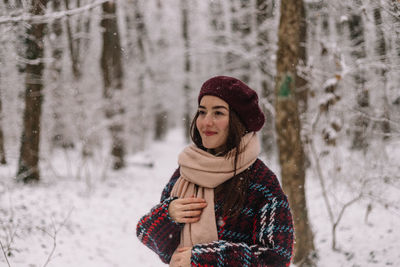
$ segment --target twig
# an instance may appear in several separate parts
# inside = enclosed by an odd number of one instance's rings
[[[310,151],[312,152],[318,175],[318,177],[321,187],[323,196],[328,212],[329,217],[332,224],[334,224],[334,217],[331,205],[328,198],[325,184],[325,180],[323,176],[322,168],[321,168],[317,153],[312,139],[310,139],[309,143]],[[321,112],[319,110],[312,122],[312,130],[311,134],[313,137],[316,129],[316,126],[320,118]]]
[[[339,251],[336,247],[336,229],[339,224],[341,220],[345,210],[351,205],[362,198],[363,194],[362,192],[356,197],[343,205],[336,219],[333,212],[331,202],[330,204],[325,183],[325,180],[320,163],[316,149],[314,145],[313,140],[309,140],[309,147],[313,156],[316,167],[317,174],[320,184],[324,201],[327,209],[328,213],[332,226],[332,249],[335,251]],[[312,123],[312,130],[311,135],[313,136],[315,135],[316,125],[319,120],[321,111],[319,111],[314,119]]]
[[[51,251],[47,258],[46,262],[44,263],[43,267],[46,267],[51,260],[54,253],[56,249],[57,241],[57,235],[58,233],[61,229],[65,225],[69,218],[72,212],[73,208],[71,208],[68,214],[58,228],[56,228],[54,221],[55,220],[52,220],[53,230],[54,230],[54,234],[51,234],[44,229],[40,229],[44,232],[50,236],[53,240],[53,246]]]
[[[336,247],[336,229],[340,222],[346,208],[353,204],[359,200],[363,197],[363,193],[361,192],[358,196],[348,202],[344,205],[343,205],[341,210],[337,218],[332,227],[332,249],[336,251],[338,250]]]
[[[325,180],[323,176],[322,170],[318,159],[318,156],[313,143],[312,140],[310,140],[309,145],[310,149],[312,152],[318,175],[318,177],[322,191],[323,198],[325,202],[328,212],[329,217],[332,224],[334,224],[334,217],[331,204],[330,204],[325,184]]]
[[[10,262],[9,264],[8,258],[2,243],[0,239],[0,245],[5,258],[7,263],[9,267],[11,267]]]

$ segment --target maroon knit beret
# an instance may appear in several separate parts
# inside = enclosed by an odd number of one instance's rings
[[[198,104],[204,95],[210,95],[218,97],[228,103],[229,107],[235,111],[246,127],[247,131],[251,132],[260,130],[265,122],[265,117],[258,104],[258,98],[257,93],[240,80],[226,76],[217,76],[207,80],[202,86],[198,98]]]

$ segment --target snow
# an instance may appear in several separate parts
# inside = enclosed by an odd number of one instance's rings
[[[104,170],[100,163],[87,169],[91,176],[90,181],[84,177],[77,179],[73,174],[77,173],[79,163],[72,161],[65,165],[66,157],[56,153],[51,157],[53,169],[57,170],[58,176],[54,177],[54,171],[43,171],[43,180],[40,184],[28,186],[14,183],[10,177],[16,167],[11,165],[0,167],[0,240],[5,248],[9,245],[11,253],[8,257],[10,265],[14,267],[71,266],[93,267],[154,266],[165,266],[152,251],[140,243],[136,237],[136,222],[158,202],[162,189],[177,166],[176,162],[178,154],[185,145],[181,129],[175,129],[169,133],[166,141],[153,143],[147,150],[128,158],[128,166],[124,170],[116,172],[107,171],[103,178],[101,174]],[[399,214],[375,205],[368,217],[368,223],[364,222],[366,208],[363,202],[352,205],[346,211],[337,231],[338,246],[342,252],[336,252],[331,249],[331,230],[328,216],[321,195],[319,184],[310,171],[306,187],[310,219],[314,233],[314,239],[319,257],[318,266],[400,266],[400,233],[398,228]],[[0,255],[0,267],[7,266],[4,255]],[[149,162],[154,163],[153,167],[149,167]]]
[[[322,88],[325,88],[323,89],[337,85],[338,81],[338,79],[336,78],[331,78],[327,80],[326,80],[323,85]]]

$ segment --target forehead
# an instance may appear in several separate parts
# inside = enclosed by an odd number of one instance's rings
[[[206,107],[223,106],[227,108],[229,108],[229,106],[227,102],[226,102],[222,99],[218,97],[209,95],[204,95],[201,100],[199,105]]]

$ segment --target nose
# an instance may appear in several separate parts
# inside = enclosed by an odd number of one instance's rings
[[[213,121],[213,116],[212,118],[211,114],[206,114],[206,116],[204,118],[204,123],[207,127],[208,126],[212,125]]]

